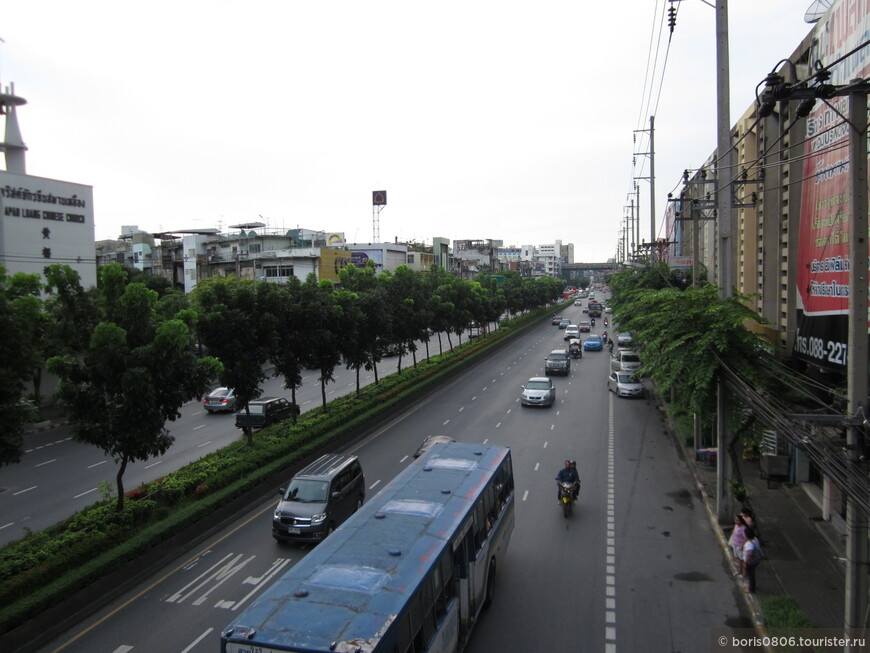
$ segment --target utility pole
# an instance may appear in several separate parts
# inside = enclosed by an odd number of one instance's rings
[[[867,89],[859,89],[849,94],[850,149],[849,160],[849,174],[851,215],[850,219],[849,258],[851,268],[849,278],[849,315],[847,368],[848,384],[848,415],[852,417],[861,414],[868,397],[868,276],[867,115]],[[846,522],[847,526],[845,596],[845,626],[847,636],[860,636],[858,629],[866,628],[868,604],[868,530],[867,515],[851,497],[858,493],[849,492],[846,496]],[[862,465],[860,443],[863,425],[850,424],[847,429],[847,449],[854,465]]]
[[[650,242],[655,242],[656,238],[655,219],[655,169],[654,124],[654,116],[650,116],[650,154],[650,221]]]
[[[731,298],[733,285],[732,226],[733,222],[731,193],[732,157],[731,136],[728,25],[728,9],[727,0],[716,0],[717,97],[717,151],[716,164],[718,220],[718,252],[720,297]],[[727,457],[725,447],[727,439],[725,431],[727,410],[724,383],[720,378],[717,391],[717,434],[718,444],[717,467],[717,518],[720,524],[727,523],[730,501],[726,494]]]

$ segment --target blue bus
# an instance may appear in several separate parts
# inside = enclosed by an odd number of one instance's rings
[[[221,653],[323,652],[328,653],[386,653],[455,652],[463,650],[483,608],[490,603],[494,595],[496,570],[506,552],[515,523],[514,479],[509,448],[455,442],[436,446],[412,463],[341,526],[284,575],[221,633]]]

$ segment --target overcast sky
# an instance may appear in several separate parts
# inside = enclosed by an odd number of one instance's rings
[[[27,151],[27,174],[94,186],[96,239],[117,238],[123,224],[149,231],[217,228],[264,219],[270,226],[343,232],[351,243],[373,239],[372,190],[387,190],[388,205],[380,212],[380,240],[431,242],[433,237],[503,240],[506,245],[574,242],[576,261],[603,261],[614,256],[633,176],[649,176],[648,156],[633,160],[635,131],[649,129],[649,116],[655,114],[657,215],[661,215],[685,168],[698,168],[716,147],[715,10],[702,0],[681,0],[669,52],[664,0],[555,1],[471,0],[424,3],[411,0],[255,1],[155,0],[149,3],[85,0],[12,0],[4,3],[0,33],[0,81],[29,102],[17,111]],[[731,123],[748,108],[763,77],[795,49],[812,27],[802,19],[812,0],[730,0]],[[639,181],[645,239],[649,237],[649,181]]]

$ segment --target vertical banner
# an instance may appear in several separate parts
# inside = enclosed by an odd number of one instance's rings
[[[849,141],[851,128],[843,116],[849,116],[848,97],[837,97],[826,102],[818,101],[806,121],[805,155],[801,187],[801,199],[797,270],[798,331],[794,347],[795,357],[828,369],[846,372],[850,267],[849,250],[851,203],[849,195]],[[862,35],[870,31],[870,15],[867,2],[843,1],[834,5],[816,25],[814,35],[818,40],[818,50],[811,55],[825,66],[832,65],[830,83],[839,86],[858,78],[866,77],[870,68],[867,48],[860,48],[848,57],[863,41]]]

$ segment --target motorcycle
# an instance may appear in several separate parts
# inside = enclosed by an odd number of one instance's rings
[[[565,518],[569,517],[576,501],[574,492],[575,490],[575,484],[570,482],[559,482],[559,502],[562,507]]]

